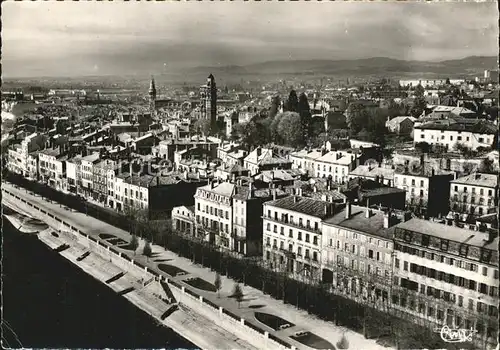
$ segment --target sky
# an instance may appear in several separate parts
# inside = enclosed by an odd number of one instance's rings
[[[334,60],[376,57],[386,57],[409,60],[441,60],[461,58],[469,56],[498,56],[498,10],[496,1],[484,2],[423,3],[393,2],[232,2],[95,2],[46,2],[2,2],[2,76],[8,77],[73,76],[123,74],[142,74],[152,72],[172,72],[187,67],[229,65],[241,65],[276,60],[328,59]]]

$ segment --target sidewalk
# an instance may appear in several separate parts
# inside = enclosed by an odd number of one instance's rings
[[[373,340],[366,339],[360,334],[347,329],[322,320],[293,306],[265,295],[260,291],[251,287],[241,285],[245,297],[239,309],[236,301],[229,297],[232,293],[235,281],[221,275],[222,287],[219,299],[216,293],[197,289],[189,286],[185,288],[194,290],[198,294],[258,326],[264,328],[272,334],[295,346],[299,349],[310,349],[310,348],[288,337],[299,331],[309,331],[326,340],[335,346],[344,333],[349,342],[349,349],[384,349]],[[81,213],[62,208],[58,204],[50,203],[27,193],[22,189],[18,189],[9,184],[2,183],[5,189],[36,204],[47,211],[51,211],[62,219],[72,223],[76,227],[86,233],[96,236],[102,233],[112,234],[129,242],[131,237],[127,232],[112,226]],[[152,245],[152,251],[156,254],[154,258],[147,258],[141,255],[144,241],[140,240],[140,245],[134,258],[164,275],[157,265],[163,263],[175,266],[189,273],[185,275],[172,278],[179,281],[197,277],[213,284],[216,274],[207,268],[194,264],[188,259],[179,257],[173,253],[157,245]],[[254,311],[269,313],[280,317],[296,325],[284,330],[275,331],[256,320],[254,316]],[[264,305],[257,309],[250,308],[249,305]],[[154,261],[154,260],[172,259],[168,261]],[[131,252],[123,251],[133,256]]]

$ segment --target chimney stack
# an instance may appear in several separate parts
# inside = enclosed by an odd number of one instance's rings
[[[370,218],[371,214],[371,210],[369,206],[369,199],[367,199],[366,211],[365,216],[366,218]]]
[[[384,229],[388,229],[390,226],[391,212],[389,211],[385,213],[384,214],[384,218],[383,225]]]
[[[345,217],[347,219],[349,219],[351,216],[351,203],[349,199],[346,204]]]
[[[298,201],[298,197],[297,196],[293,196],[294,202],[295,203],[299,202]]]
[[[272,191],[272,196],[273,200],[276,200],[277,195],[276,191],[278,190],[274,189]]]

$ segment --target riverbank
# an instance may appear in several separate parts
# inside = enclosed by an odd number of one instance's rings
[[[187,306],[179,301],[179,309],[169,315],[169,311],[176,303],[176,299],[164,302],[172,297],[162,287],[161,282],[156,282],[147,271],[128,260],[105,249],[102,244],[95,244],[94,240],[86,239],[67,227],[61,227],[61,221],[49,211],[44,211],[47,215],[40,215],[39,211],[14,198],[7,199],[6,195],[1,200],[10,206],[14,206],[24,213],[32,212],[34,217],[44,219],[56,231],[50,232],[46,230],[38,235],[40,241],[53,250],[59,251],[60,255],[114,291],[116,296],[120,295],[156,320],[158,324],[168,327],[202,349],[229,349],[256,350],[260,347],[252,346],[251,341],[241,339],[226,328],[221,327],[218,322],[198,313],[196,309],[199,301],[194,305]],[[177,294],[177,300],[184,301],[182,295]]]
[[[38,240],[36,236],[23,234],[14,227],[9,220],[3,220],[3,317],[9,323],[3,333],[8,343],[6,347],[47,348],[197,348],[193,344],[178,335],[174,331],[158,324],[158,322],[107,287],[65,259]]]

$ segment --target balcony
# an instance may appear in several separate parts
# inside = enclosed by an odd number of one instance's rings
[[[289,258],[291,259],[295,259],[296,258],[296,254],[292,251],[288,249],[280,248],[279,247],[279,251]]]

